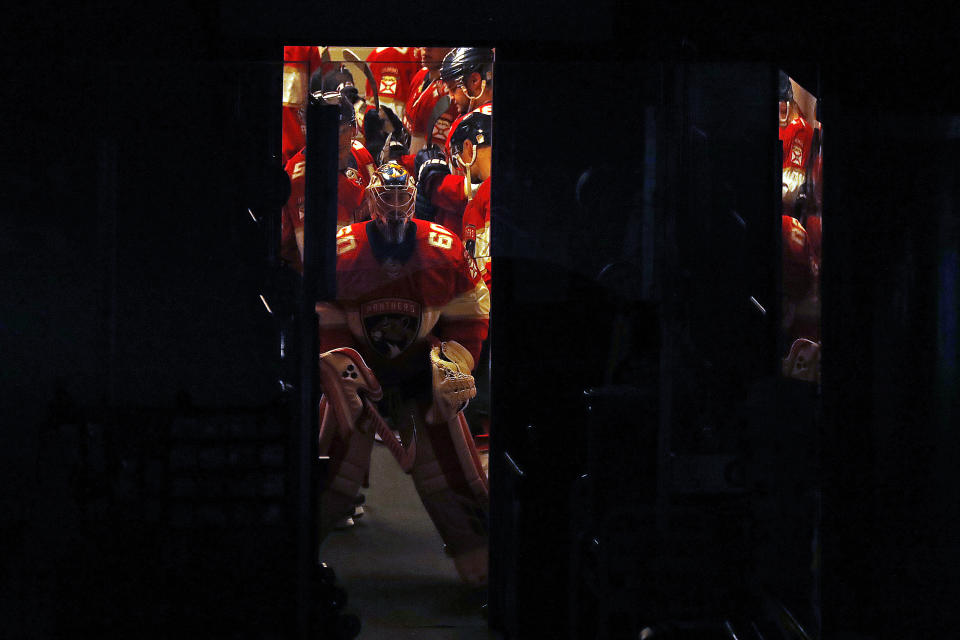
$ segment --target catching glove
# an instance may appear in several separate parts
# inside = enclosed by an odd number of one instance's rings
[[[433,403],[426,413],[427,423],[437,424],[447,421],[465,408],[470,400],[477,394],[474,378],[471,373],[474,363],[473,357],[467,349],[457,342],[450,340],[433,347],[430,352],[433,386]]]

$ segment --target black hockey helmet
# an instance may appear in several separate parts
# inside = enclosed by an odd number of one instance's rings
[[[344,87],[350,86],[354,86],[354,80],[352,75],[342,63],[338,68],[325,73],[320,69],[316,70],[311,76],[310,81],[310,92],[318,91],[327,92],[340,90]]]
[[[492,49],[476,47],[458,47],[449,52],[444,58],[441,66],[440,77],[443,82],[460,83],[473,72],[479,73],[484,80],[490,80],[488,75],[494,61],[494,54]]]
[[[464,141],[468,139],[476,146],[487,146],[492,144],[492,116],[478,111],[474,111],[467,114],[456,126],[450,137],[449,143],[451,156],[457,156],[462,153]]]
[[[789,119],[790,111],[790,104],[794,102],[794,96],[791,81],[788,75],[781,70],[779,73],[779,84],[778,88],[779,104],[779,126],[785,127]]]
[[[784,71],[779,71],[779,86],[778,93],[780,102],[792,102],[794,99],[791,81],[788,75]]]

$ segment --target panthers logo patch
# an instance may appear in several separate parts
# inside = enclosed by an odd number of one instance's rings
[[[381,299],[362,304],[359,310],[366,340],[375,352],[388,359],[396,358],[405,352],[417,339],[422,321],[422,312],[420,303],[405,299]]]

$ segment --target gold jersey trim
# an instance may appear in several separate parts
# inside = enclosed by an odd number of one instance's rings
[[[489,291],[484,283],[480,280],[475,288],[456,297],[444,306],[441,311],[442,316],[446,318],[468,319],[488,317],[490,310],[490,298]]]
[[[308,84],[306,64],[291,62],[283,64],[283,89],[282,94],[283,106],[288,107],[302,107],[305,102]]]

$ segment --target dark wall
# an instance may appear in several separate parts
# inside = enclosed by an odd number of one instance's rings
[[[831,210],[837,212],[824,245],[824,268],[840,272],[824,283],[824,343],[832,345],[824,359],[824,400],[825,406],[824,597],[828,625],[871,628],[880,633],[934,633],[956,623],[945,600],[958,589],[952,568],[956,566],[958,539],[951,533],[956,517],[956,501],[950,494],[957,481],[947,462],[958,450],[954,424],[958,389],[955,258],[958,246],[954,163],[946,161],[954,147],[949,118],[870,116],[850,104],[824,111],[839,122],[829,139],[831,148],[858,148],[866,161],[836,167],[826,186]]]

